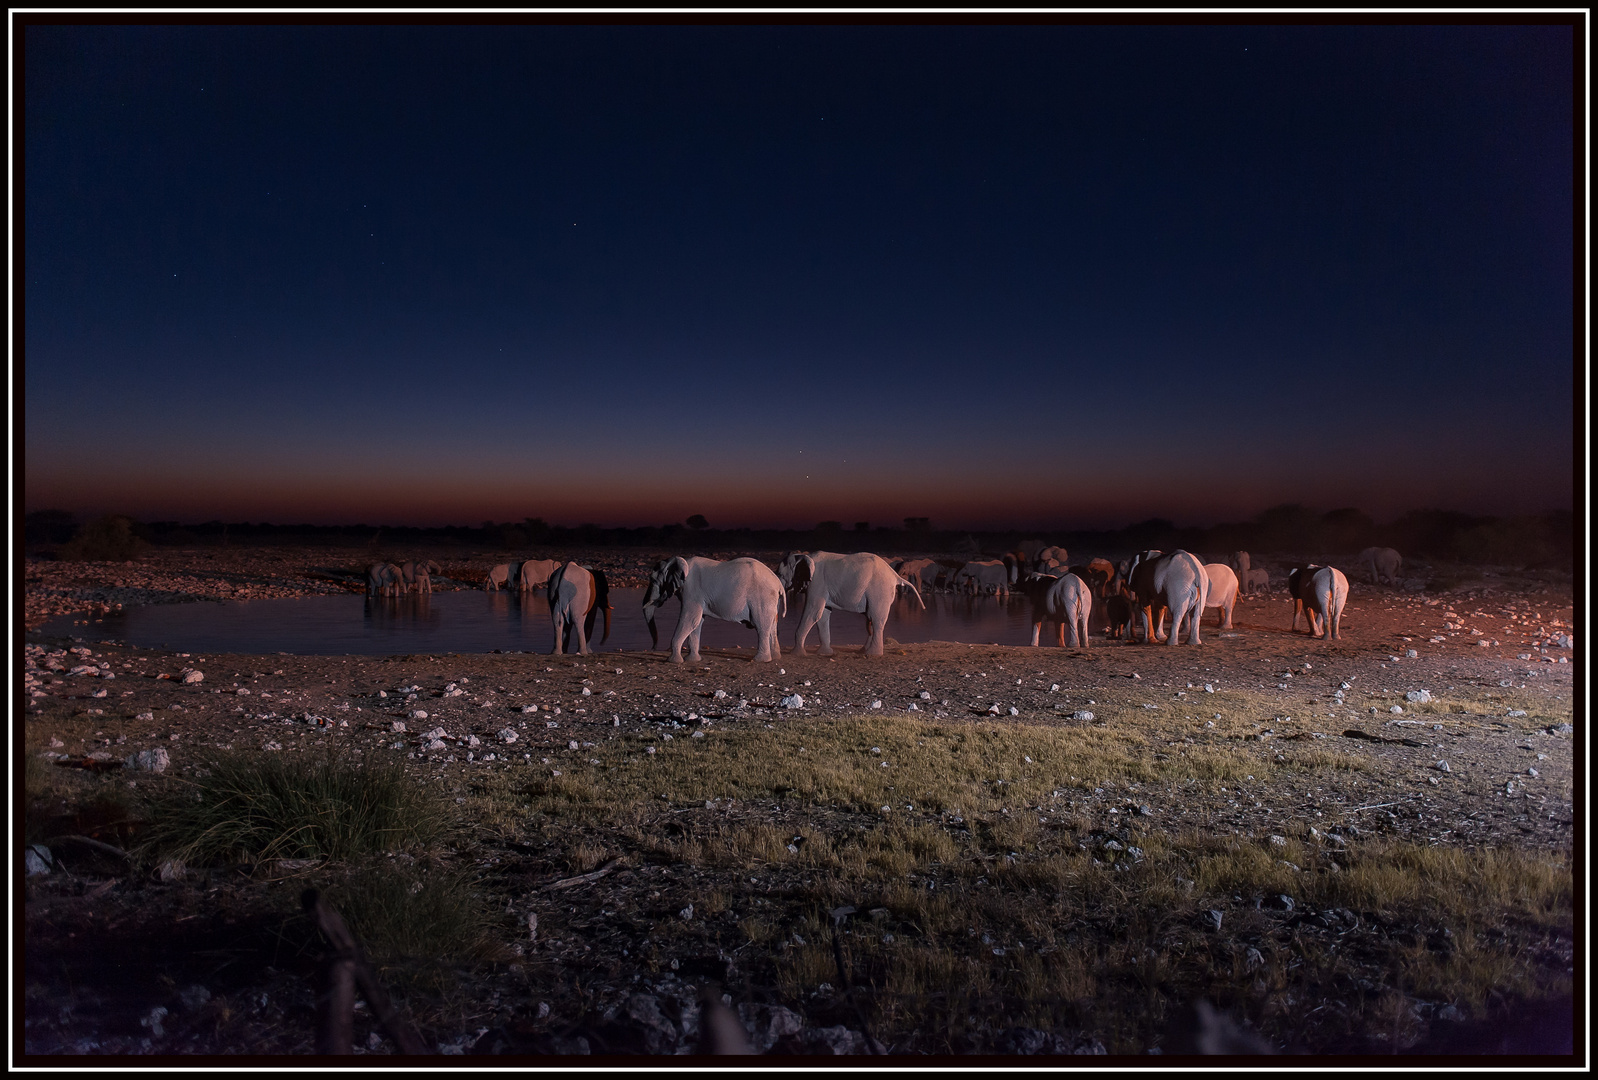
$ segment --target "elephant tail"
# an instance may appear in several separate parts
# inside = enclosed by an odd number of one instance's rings
[[[608,599],[608,582],[602,570],[594,569],[593,574],[595,584],[596,606],[603,609],[604,615],[604,627],[601,645],[607,640],[611,630],[612,608]]]
[[[901,578],[901,583],[908,588],[916,598],[922,610],[925,610],[925,603],[921,596],[916,583],[908,578]]]
[[[779,589],[778,596],[778,618],[784,617],[787,613],[786,606],[786,590]]]

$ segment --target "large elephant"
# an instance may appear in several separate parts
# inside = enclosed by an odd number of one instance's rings
[[[502,588],[514,588],[514,584],[519,573],[519,564],[511,563],[507,564],[499,564],[490,569],[484,581],[484,591],[497,591]]]
[[[1186,551],[1177,550],[1170,553],[1145,552],[1136,557],[1129,569],[1128,584],[1136,606],[1142,610],[1146,642],[1159,641],[1154,625],[1154,608],[1161,604],[1171,613],[1172,627],[1166,642],[1173,647],[1177,644],[1184,619],[1190,619],[1189,644],[1202,645],[1200,630],[1201,615],[1207,603],[1209,579],[1198,559]]]
[[[404,578],[400,567],[392,563],[382,562],[370,564],[367,569],[367,596],[399,596],[405,591]]]
[[[1226,562],[1234,571],[1240,582],[1244,580],[1251,566],[1251,557],[1247,551],[1234,551]]]
[[[956,589],[964,589],[977,594],[991,593],[1003,597],[1008,595],[1010,582],[1009,570],[1002,561],[994,560],[974,560],[966,563],[955,576],[954,585]]]
[[[602,570],[591,571],[569,560],[557,569],[549,580],[548,596],[554,635],[553,654],[571,652],[572,639],[575,635],[578,654],[587,655],[593,652],[589,645],[596,615],[602,609],[604,613],[604,633],[601,644],[608,639],[612,610],[608,602],[608,585]]]
[[[522,563],[515,579],[517,592],[529,592],[546,585],[560,564],[554,560],[527,560]]]
[[[1233,629],[1232,615],[1239,588],[1238,576],[1232,568],[1223,563],[1205,564],[1203,568],[1208,579],[1208,587],[1205,609],[1216,608],[1218,613],[1217,628],[1227,630]]]
[[[754,661],[773,661],[781,654],[777,636],[778,619],[786,613],[786,592],[776,574],[765,564],[750,557],[723,561],[699,557],[676,557],[661,561],[650,575],[643,599],[643,613],[651,635],[652,647],[659,647],[655,613],[664,601],[675,595],[680,597],[680,617],[670,645],[671,662],[682,663],[682,646],[686,639],[690,645],[688,662],[700,663],[699,646],[704,615],[740,623],[758,631],[758,648]]]
[[[1370,547],[1361,551],[1357,558],[1358,563],[1369,568],[1373,584],[1379,584],[1384,577],[1389,585],[1399,585],[1399,573],[1403,557],[1395,549],[1384,547]]]
[[[881,557],[871,553],[840,554],[827,552],[787,554],[776,574],[788,593],[806,592],[805,603],[795,636],[795,652],[804,656],[804,643],[812,627],[817,629],[820,642],[818,656],[832,655],[830,643],[830,615],[832,610],[864,612],[868,625],[868,640],[864,651],[867,656],[883,656],[886,621],[902,581]],[[919,604],[925,607],[918,590],[911,589]]]
[[[1339,639],[1340,616],[1346,603],[1349,587],[1346,576],[1337,568],[1313,565],[1291,571],[1289,575],[1289,590],[1294,602],[1294,614],[1291,629],[1296,631],[1297,622],[1301,612],[1306,616],[1310,634],[1326,640]]]
[[[1031,645],[1038,646],[1043,621],[1054,621],[1057,625],[1059,646],[1066,646],[1068,636],[1072,647],[1089,647],[1088,619],[1093,606],[1092,592],[1087,583],[1074,573],[1067,573],[1053,580],[1047,588],[1033,594],[1033,632]]]
[[[1269,573],[1264,567],[1248,569],[1244,578],[1240,581],[1241,591],[1246,594],[1251,594],[1268,590],[1269,586]]]

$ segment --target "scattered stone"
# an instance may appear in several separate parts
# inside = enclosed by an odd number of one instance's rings
[[[181,679],[184,684],[197,684],[203,681],[204,677],[204,673],[196,669],[184,669],[181,674]]]
[[[406,725],[404,721],[396,720],[390,723],[389,730],[394,733],[405,733],[407,729]]]
[[[414,709],[409,715],[411,719],[423,720],[427,719],[429,714],[425,710],[419,709]]]
[[[192,1011],[197,1010],[211,1000],[211,994],[207,988],[202,985],[194,984],[180,991],[179,998],[185,1009]]]
[[[1080,721],[1091,721],[1095,719],[1095,715],[1092,711],[1086,710],[1078,710],[1072,713],[1072,719]]]
[[[51,872],[53,860],[48,848],[42,845],[30,845],[25,851],[25,876],[47,875]]]
[[[1418,658],[1418,651],[1414,649],[1407,650],[1405,655],[1409,658]]]
[[[1449,763],[1445,760],[1439,760],[1433,765],[1437,770],[1445,773],[1452,772]]]
[[[518,735],[516,731],[508,727],[498,731],[497,736],[501,742],[508,744],[513,743],[518,740]]]
[[[1395,715],[1402,714],[1404,711],[1402,707],[1394,704],[1389,710],[1390,713]]]
[[[1526,710],[1517,710],[1511,709],[1507,715],[1512,718],[1525,717],[1527,714]]]
[[[752,1049],[757,1053],[763,1054],[769,1051],[776,1042],[786,1037],[799,1035],[804,1026],[804,1021],[798,1014],[783,1006],[763,1005],[744,1002],[738,1005],[737,1010],[740,1019],[750,1036]]]
[[[1527,775],[1533,778],[1537,778],[1540,775],[1538,771],[1535,767],[1527,767]]]
[[[1433,697],[1429,691],[1423,689],[1406,693],[1406,700],[1413,703],[1423,704],[1433,702]]]
[[[1204,920],[1211,928],[1218,931],[1221,927],[1223,918],[1223,913],[1216,909],[1208,909],[1204,914]]]
[[[150,750],[140,751],[127,757],[124,762],[124,766],[129,769],[152,772],[158,774],[164,772],[170,763],[170,758],[168,752],[165,748],[158,747]]]
[[[781,699],[780,703],[783,707],[791,709],[796,708],[803,708],[805,704],[804,698],[799,694],[795,693]]]

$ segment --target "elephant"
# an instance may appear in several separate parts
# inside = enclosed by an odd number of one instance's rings
[[[405,591],[404,580],[400,567],[392,563],[372,563],[367,569],[367,596],[399,596]]]
[[[1068,563],[1069,559],[1067,550],[1058,546],[1048,546],[1039,551],[1034,561],[1034,565],[1041,566],[1052,564],[1061,565]]]
[[[1247,574],[1251,567],[1251,559],[1249,553],[1245,551],[1236,551],[1228,558],[1227,563],[1234,571],[1240,582],[1246,579]]]
[[[984,594],[991,593],[1003,597],[1008,595],[1010,581],[1008,568],[999,560],[975,560],[966,563],[955,576],[954,583],[955,588],[965,588],[971,592]]]
[[[690,644],[688,662],[700,663],[699,646],[704,615],[736,622],[757,630],[759,647],[753,661],[771,662],[781,655],[777,635],[778,619],[786,613],[786,592],[776,574],[765,564],[751,557],[722,561],[700,557],[676,557],[660,561],[650,575],[643,599],[643,613],[651,634],[652,647],[659,647],[654,613],[672,595],[680,596],[680,618],[672,638],[670,658],[673,663],[683,663],[682,648],[685,639]]]
[[[1122,592],[1116,592],[1107,597],[1102,605],[1107,621],[1107,636],[1112,639],[1132,641],[1134,632],[1134,612],[1131,600]]]
[[[795,552],[787,554],[776,574],[788,593],[806,592],[806,600],[795,635],[795,652],[804,656],[804,642],[813,626],[817,629],[820,642],[819,656],[830,656],[830,615],[832,610],[864,612],[868,626],[868,640],[864,650],[866,656],[881,657],[884,651],[885,626],[901,581],[884,560],[872,553],[839,554],[828,552]],[[923,610],[925,605],[918,591],[911,588]]]
[[[1133,560],[1128,580],[1135,606],[1142,610],[1146,642],[1159,640],[1154,626],[1153,613],[1155,606],[1162,605],[1171,612],[1172,628],[1166,641],[1171,646],[1178,644],[1183,619],[1190,619],[1189,644],[1202,645],[1200,630],[1201,615],[1208,602],[1209,579],[1198,559],[1183,549],[1169,553],[1143,552]],[[1163,630],[1163,614],[1160,621]]]
[[[503,587],[510,588],[519,573],[519,564],[499,564],[490,569],[484,581],[484,591],[497,591]]]
[[[437,571],[437,564],[433,562],[406,562],[400,566],[405,593],[432,593],[430,574]]]
[[[1217,629],[1232,630],[1232,615],[1239,588],[1238,576],[1230,566],[1220,563],[1204,564],[1203,569],[1209,581],[1205,609],[1216,608],[1218,614]]]
[[[1350,589],[1346,576],[1336,568],[1311,564],[1305,568],[1295,569],[1289,573],[1288,585],[1294,602],[1294,614],[1291,629],[1295,631],[1300,613],[1306,615],[1310,634],[1325,640],[1340,639],[1340,618]]]
[[[1250,568],[1241,582],[1243,593],[1251,594],[1268,590],[1269,586],[1269,572],[1263,568]]]
[[[1383,547],[1370,547],[1361,551],[1357,558],[1358,563],[1369,568],[1373,584],[1379,584],[1384,577],[1388,584],[1395,585],[1399,584],[1398,574],[1401,567],[1402,557],[1395,549]]]
[[[604,610],[604,633],[601,644],[608,639],[611,621],[611,608],[608,602],[608,585],[602,570],[591,571],[569,560],[557,569],[548,582],[548,596],[554,635],[553,653],[558,655],[571,651],[572,639],[575,635],[578,654],[587,655],[592,653],[589,643],[598,610]]]
[[[910,582],[925,586],[929,585],[934,581],[939,567],[933,559],[923,558],[922,559],[906,560],[895,568],[899,576]]]
[[[1088,618],[1093,606],[1092,592],[1087,583],[1074,573],[1068,573],[1055,579],[1041,594],[1034,593],[1032,646],[1038,646],[1042,623],[1047,620],[1056,622],[1058,629],[1058,644],[1066,647],[1068,635],[1072,647],[1089,647]]]
[[[560,564],[553,560],[530,560],[522,562],[515,580],[518,592],[529,592],[546,585]]]

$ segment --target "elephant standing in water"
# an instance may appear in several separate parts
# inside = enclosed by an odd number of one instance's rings
[[[673,663],[683,663],[682,646],[686,639],[690,646],[688,662],[700,663],[699,645],[704,615],[740,623],[758,631],[758,649],[753,661],[773,661],[781,654],[776,632],[778,619],[786,613],[786,593],[780,580],[768,566],[752,558],[738,558],[726,562],[700,557],[677,557],[661,561],[650,575],[643,599],[643,612],[652,638],[652,647],[658,647],[655,613],[664,601],[674,595],[680,596],[680,616],[669,654]]]
[[[1154,607],[1161,606],[1170,611],[1173,626],[1167,641],[1172,647],[1178,643],[1183,619],[1190,619],[1189,644],[1202,645],[1200,630],[1201,615],[1208,602],[1209,579],[1198,559],[1186,551],[1178,550],[1170,553],[1144,552],[1132,560],[1127,579],[1136,607],[1142,610],[1146,643],[1152,643],[1160,639],[1154,625]],[[1160,622],[1163,630],[1163,613]]]
[[[513,580],[516,591],[527,592],[546,585],[560,564],[553,560],[529,560],[520,564],[519,571]]]
[[[795,552],[787,555],[777,571],[780,582],[788,593],[806,592],[806,601],[795,636],[795,652],[804,656],[804,642],[812,627],[817,629],[820,642],[819,656],[831,656],[830,615],[832,610],[864,612],[868,626],[868,640],[864,650],[866,656],[883,656],[886,621],[899,589],[904,582],[880,556],[865,552],[846,555],[828,552]],[[913,583],[910,590],[924,610],[925,605]]]
[[[484,581],[484,591],[498,591],[502,588],[515,588],[514,584],[520,572],[518,563],[499,564],[490,569]]]
[[[439,566],[435,561],[417,562],[405,562],[400,567],[404,587],[403,591],[407,593],[431,593],[431,575],[441,572]]]
[[[591,655],[589,644],[597,612],[604,610],[604,633],[601,644],[608,639],[612,609],[608,602],[608,584],[602,571],[592,571],[569,561],[557,569],[549,581],[548,596],[554,635],[553,654],[571,652],[572,640],[575,635],[578,654]]]
[[[404,578],[400,567],[393,563],[372,563],[367,569],[367,596],[399,596],[405,591]]]
[[[1369,569],[1373,584],[1380,584],[1383,577],[1390,586],[1399,584],[1399,573],[1403,557],[1395,549],[1384,547],[1369,547],[1360,552],[1357,561]]]
[[[1295,631],[1300,613],[1304,614],[1309,624],[1310,634],[1326,640],[1340,639],[1340,618],[1348,596],[1349,586],[1345,575],[1334,567],[1312,566],[1291,571],[1289,575],[1288,586],[1294,602],[1294,614],[1291,629]]]

